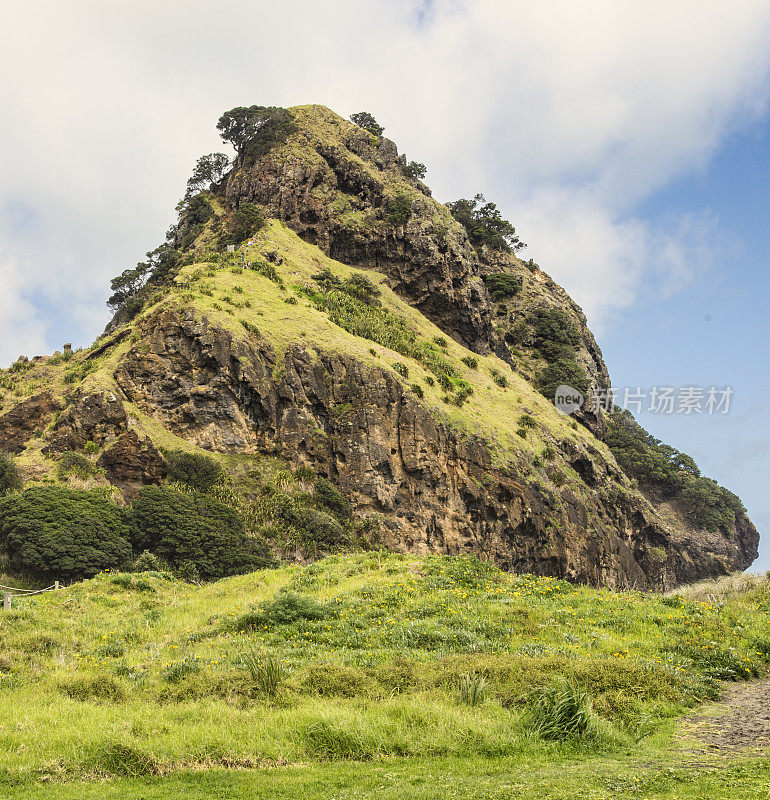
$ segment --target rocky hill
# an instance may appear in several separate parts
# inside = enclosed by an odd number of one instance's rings
[[[758,535],[737,498],[706,479],[673,450],[666,455],[627,421],[609,419],[586,406],[571,417],[561,416],[547,396],[552,382],[567,382],[583,390],[611,385],[606,366],[581,310],[534,262],[520,260],[513,247],[462,222],[461,208],[437,202],[393,142],[316,105],[287,109],[235,109],[220,120],[220,129],[239,151],[234,163],[203,171],[208,179],[192,183],[167,242],[114,282],[116,316],[104,335],[88,350],[20,360],[0,375],[0,450],[11,452],[28,482],[113,487],[129,502],[143,486],[165,481],[169,451],[208,452],[220,459],[239,487],[242,502],[257,504],[264,491],[248,480],[268,463],[289,465],[296,481],[310,474],[328,479],[345,496],[362,541],[419,554],[472,552],[508,570],[560,577],[587,584],[660,590],[745,568],[757,555]],[[274,534],[280,514],[261,507],[247,527],[277,552],[299,558],[346,545],[340,536],[288,546]],[[666,483],[643,464],[665,457]],[[92,466],[67,471],[75,454]]]

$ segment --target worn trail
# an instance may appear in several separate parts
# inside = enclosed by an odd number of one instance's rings
[[[689,717],[684,724],[684,732],[696,741],[695,752],[702,754],[712,753],[716,755],[770,755],[770,679],[731,686],[727,689],[721,702]]]

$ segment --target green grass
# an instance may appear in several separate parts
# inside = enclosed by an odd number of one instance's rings
[[[454,758],[406,759],[376,763],[331,763],[312,766],[302,764],[265,768],[254,771],[214,771],[181,773],[159,778],[123,779],[92,784],[21,786],[3,788],[3,797],[9,800],[208,800],[240,800],[245,797],[275,800],[291,800],[328,797],[338,800],[487,800],[698,800],[767,800],[770,796],[770,760],[712,768],[687,767],[666,758],[655,764],[640,764],[649,751],[641,751],[636,758],[577,757],[549,754],[547,758]]]
[[[258,788],[265,767],[288,765],[280,780],[293,785],[291,764],[311,764],[315,776],[341,774],[329,763],[355,761],[400,765],[400,759],[470,760],[477,764],[519,763],[532,770],[545,759],[599,759],[606,766],[628,758],[640,748],[656,752],[666,746],[672,719],[718,692],[705,656],[713,643],[732,656],[743,677],[768,673],[768,654],[756,646],[767,627],[770,587],[766,579],[721,604],[575,587],[554,579],[511,575],[471,558],[421,558],[382,553],[334,556],[310,565],[268,570],[196,587],[154,572],[132,577],[105,574],[52,594],[19,601],[0,627],[0,785],[106,778],[135,778],[225,767],[260,768],[250,779]],[[543,695],[566,679],[587,696],[589,724],[568,736],[540,735],[531,721]],[[255,621],[250,627],[235,624],[247,614]]]

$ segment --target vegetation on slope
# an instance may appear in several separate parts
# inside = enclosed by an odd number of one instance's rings
[[[770,646],[767,637],[770,583],[759,580],[750,590],[717,603],[579,588],[555,579],[509,575],[473,558],[418,558],[378,552],[331,557],[310,565],[268,570],[196,587],[159,572],[104,574],[54,593],[16,601],[15,609],[3,617],[0,719],[5,735],[0,761],[0,783],[81,777],[163,774],[170,770],[406,757],[520,757],[526,760],[594,753],[626,754],[650,741],[666,720],[718,692],[715,679],[735,680],[768,673]],[[23,727],[15,725],[23,708]]]
[[[661,498],[679,501],[698,525],[709,530],[728,529],[735,524],[736,513],[745,513],[746,509],[738,497],[712,479],[702,476],[694,460],[687,455],[653,437],[636,422],[629,411],[616,409],[608,420],[610,429],[607,444],[625,472]]]

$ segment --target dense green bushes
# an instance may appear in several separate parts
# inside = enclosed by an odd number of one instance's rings
[[[350,117],[351,121],[358,126],[366,130],[374,136],[381,137],[384,131],[384,127],[379,124],[371,113],[364,111],[354,113]]]
[[[455,389],[461,379],[459,373],[435,343],[419,340],[416,333],[408,326],[405,320],[381,306],[377,298],[379,291],[363,274],[354,274],[343,282],[327,269],[311,277],[319,286],[320,291],[304,290],[305,295],[320,309],[326,311],[333,322],[354,335],[371,340],[404,356],[415,359],[444,383],[446,389]]]
[[[23,484],[23,479],[20,472],[13,459],[9,454],[0,451],[0,498],[21,488]]]
[[[504,273],[496,273],[484,277],[484,282],[493,300],[498,301],[508,298],[518,293],[521,289],[521,279],[516,276]]]
[[[526,329],[522,326],[515,330],[509,338],[517,343],[525,343],[535,349],[538,355],[548,363],[539,371],[535,380],[536,388],[548,399],[552,400],[559,385],[568,385],[587,395],[590,387],[586,373],[576,358],[581,339],[579,329],[565,312],[557,308],[544,306],[537,309],[528,317]]]
[[[639,425],[628,410],[617,409],[608,417],[609,433],[606,443],[626,473],[667,499],[679,500],[698,524],[710,530],[728,528],[734,524],[736,513],[745,513],[745,508],[737,496],[711,479],[702,476],[693,459],[689,456],[655,438]]]
[[[399,194],[387,202],[387,218],[390,223],[397,227],[405,225],[411,217],[412,213],[411,203],[408,196],[404,194]]]
[[[248,239],[260,230],[265,225],[265,220],[260,208],[254,204],[250,203],[242,203],[237,210],[232,213],[229,223],[229,234],[226,241],[227,244],[233,244],[237,245]]]
[[[566,313],[559,309],[550,307],[542,307],[535,310],[530,316],[529,321],[533,329],[533,345],[547,361],[553,361],[573,355],[575,350],[580,345],[580,334],[577,327]]]
[[[97,466],[93,464],[87,456],[81,453],[69,451],[63,454],[59,461],[57,469],[57,475],[60,480],[64,480],[71,475],[84,480],[93,475],[97,474],[101,471]]]
[[[264,562],[254,550],[247,536],[240,516],[236,510],[212,498],[198,492],[180,492],[164,486],[150,486],[144,488],[132,505],[130,515],[130,537],[135,550],[149,550],[174,567],[193,567],[202,579],[213,579],[244,572],[263,566]]]
[[[38,486],[0,500],[0,538],[8,553],[11,564],[17,569],[37,576],[64,579],[79,579],[92,576],[104,569],[124,569],[130,565],[132,555],[125,514],[100,492],[77,491],[55,486]]]
[[[0,546],[7,552],[11,567],[37,579],[73,580],[92,576],[103,569],[127,569],[135,558],[134,571],[166,569],[187,580],[213,579],[277,565],[276,553],[299,550],[312,558],[343,547],[363,546],[372,532],[371,520],[354,520],[350,504],[333,483],[305,467],[277,472],[250,471],[246,480],[233,480],[212,457],[202,453],[165,451],[170,485],[146,486],[126,509],[116,506],[107,487],[89,491],[74,491],[58,486],[39,486],[0,501]],[[73,475],[83,478],[101,471],[83,454],[66,454],[60,461],[60,480]],[[21,485],[8,479],[9,490]],[[11,458],[2,461],[14,467]]]
[[[571,386],[586,396],[588,392],[589,386],[586,374],[573,358],[566,357],[557,359],[539,372],[536,381],[536,388],[548,399],[553,400],[557,388],[561,385]]]
[[[219,119],[217,127],[223,140],[233,145],[241,158],[247,157],[255,159],[261,157],[271,149],[284,143],[289,136],[297,130],[291,112],[282,107],[266,107],[254,105],[249,107],[236,107],[224,113]]]
[[[183,484],[196,491],[207,494],[217,484],[223,480],[224,474],[222,467],[211,457],[206,455],[178,450],[179,451],[166,451],[164,455],[166,462],[168,480]]]

